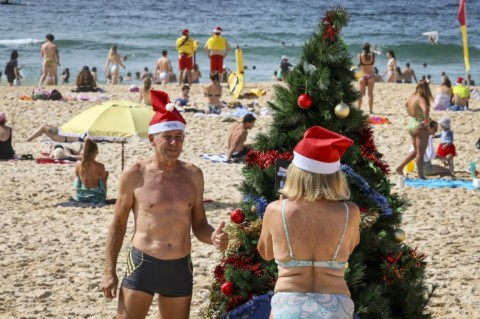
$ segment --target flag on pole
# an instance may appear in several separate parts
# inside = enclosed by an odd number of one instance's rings
[[[469,73],[470,67],[469,59],[468,44],[467,30],[466,19],[466,3],[465,5],[466,0],[460,0],[458,16],[459,23],[461,28],[462,36],[463,40],[464,56],[466,71],[467,75]]]

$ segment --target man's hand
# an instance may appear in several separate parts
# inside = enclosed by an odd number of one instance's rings
[[[116,274],[115,273],[113,274],[105,274],[101,287],[103,293],[106,298],[111,299],[116,298],[116,292],[118,284],[118,278]]]
[[[223,221],[217,229],[211,234],[212,243],[216,248],[222,251],[226,250],[228,246],[228,240],[229,242],[228,234],[222,231],[225,226],[225,222]]]

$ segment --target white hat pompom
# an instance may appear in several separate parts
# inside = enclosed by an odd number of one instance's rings
[[[171,112],[172,111],[174,110],[175,106],[175,104],[173,103],[168,103],[166,106],[166,110]]]

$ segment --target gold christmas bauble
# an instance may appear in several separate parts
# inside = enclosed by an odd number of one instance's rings
[[[335,113],[337,117],[341,118],[345,118],[349,115],[350,111],[350,109],[348,105],[343,102],[340,103],[335,106]]]
[[[393,235],[395,243],[401,243],[405,240],[406,236],[405,232],[401,229],[395,229]]]
[[[252,213],[256,213],[256,206],[254,205],[251,206],[251,211]]]

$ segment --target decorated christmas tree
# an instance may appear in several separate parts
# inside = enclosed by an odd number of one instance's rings
[[[430,318],[425,309],[432,292],[425,283],[425,255],[404,243],[405,234],[400,228],[404,200],[391,191],[391,184],[388,179],[390,170],[377,151],[367,117],[353,106],[359,97],[359,93],[354,87],[355,76],[351,70],[352,64],[351,54],[341,36],[341,31],[347,24],[349,17],[347,11],[339,6],[326,11],[316,30],[304,45],[298,64],[285,78],[286,85],[275,86],[275,99],[268,104],[273,111],[273,120],[268,132],[257,136],[254,144],[255,149],[248,153],[243,171],[244,179],[242,183],[243,202],[231,214],[231,222],[227,229],[231,239],[229,248],[215,269],[208,307],[202,311],[205,318],[252,318],[260,296],[272,292],[276,281],[277,267],[274,261],[266,262],[259,255],[256,248],[262,225],[262,217],[268,203],[279,198],[274,180],[279,179],[278,163],[293,159],[292,151],[307,129],[313,126],[321,126],[346,136],[355,142],[342,159],[342,169],[348,180],[351,191],[351,200],[361,208],[361,241],[349,259],[345,274],[355,307],[355,318]],[[256,317],[269,318],[264,314]]]

